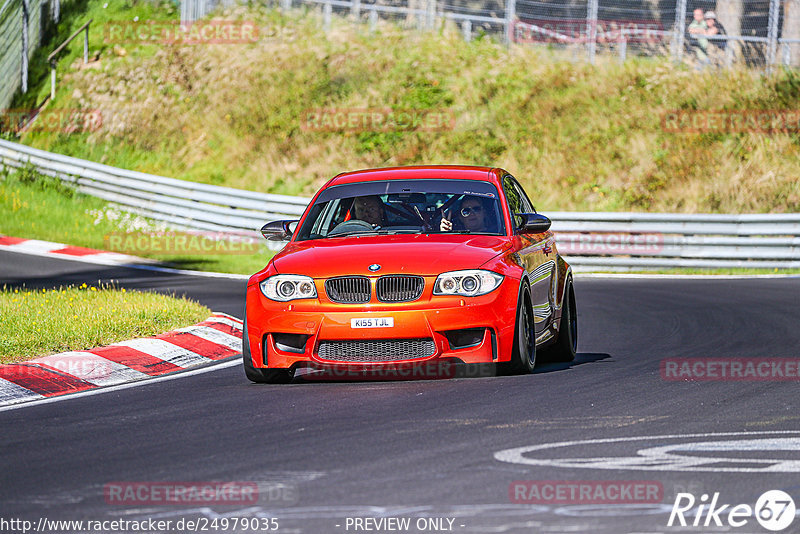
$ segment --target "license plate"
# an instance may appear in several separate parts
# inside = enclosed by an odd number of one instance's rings
[[[394,326],[394,321],[393,317],[374,317],[370,318],[351,318],[351,328],[390,328]]]

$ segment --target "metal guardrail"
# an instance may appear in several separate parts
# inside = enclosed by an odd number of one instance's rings
[[[580,269],[620,270],[681,267],[694,268],[745,267],[750,268],[800,268],[800,214],[747,214],[743,215],[588,212],[549,212],[560,250],[572,265]],[[186,181],[131,171],[40,150],[0,139],[0,166],[15,168],[33,167],[37,172],[75,184],[80,191],[177,228],[254,234],[268,220],[300,218],[310,198],[260,193]]]

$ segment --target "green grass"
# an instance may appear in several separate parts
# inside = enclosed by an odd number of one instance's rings
[[[794,109],[800,99],[800,74],[779,69],[770,77],[747,69],[699,72],[664,58],[631,58],[621,66],[612,52],[601,50],[596,66],[568,61],[564,53],[544,47],[514,46],[509,49],[486,37],[466,44],[455,27],[427,34],[382,22],[375,34],[336,16],[327,36],[317,15],[297,10],[287,15],[261,7],[236,7],[215,16],[257,20],[263,37],[255,44],[219,45],[117,45],[92,37],[101,55],[88,69],[66,58],[55,106],[100,110],[104,127],[89,133],[30,132],[22,140],[32,145],[125,168],[190,180],[266,192],[309,195],[334,174],[356,168],[427,163],[458,163],[502,166],[516,175],[531,194],[539,211],[564,210],[700,212],[800,212],[800,133],[689,134],[663,131],[661,121],[667,111]],[[455,127],[444,131],[326,132],[304,129],[304,111],[323,107],[421,109],[452,113]],[[176,16],[165,8],[141,3],[119,4],[111,18],[129,20],[133,14],[161,19]],[[86,17],[103,15],[102,1],[86,0]]]
[[[128,291],[108,286],[90,286],[84,284],[78,287],[71,286],[48,290],[3,287],[0,291],[0,329],[4,334],[0,338],[0,363],[11,363],[59,352],[88,349],[128,339],[155,335],[204,320],[211,314],[208,308],[190,300],[154,293]]]
[[[114,249],[110,236],[149,236],[154,233],[155,239],[143,239],[144,246],[116,251],[153,259],[175,268],[247,274],[251,274],[263,268],[273,253],[267,249],[266,242],[262,240],[246,245],[227,246],[228,253],[218,254],[197,253],[201,249],[173,247],[169,255],[146,244],[165,242],[164,231],[153,222],[110,206],[102,200],[79,193],[57,180],[26,169],[20,172],[8,173],[0,182],[0,213],[5,214],[0,219],[0,234],[23,238],[38,239],[103,250]]]

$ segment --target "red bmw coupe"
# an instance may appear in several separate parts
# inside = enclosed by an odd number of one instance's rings
[[[456,166],[421,166],[354,171],[338,175],[321,188],[299,221],[274,221],[261,228],[266,239],[289,241],[264,269],[248,279],[243,342],[243,365],[247,378],[254,382],[289,382],[300,368],[311,374],[331,366],[362,372],[440,364],[481,364],[510,373],[531,373],[538,360],[570,361],[576,356],[577,320],[571,268],[558,253],[548,218],[537,213],[524,190],[513,176],[500,168]]]

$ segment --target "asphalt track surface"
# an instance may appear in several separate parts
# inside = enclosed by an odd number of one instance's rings
[[[662,359],[678,357],[798,357],[800,279],[577,279],[575,285],[579,317],[579,356],[571,365],[542,365],[534,375],[422,381],[294,383],[287,385],[250,385],[239,365],[171,381],[0,412],[0,505],[2,518],[83,520],[276,517],[282,532],[356,532],[345,518],[374,517],[425,518],[454,518],[453,532],[767,532],[752,519],[741,528],[667,528],[667,522],[676,492],[720,493],[720,503],[753,505],[767,489],[785,489],[800,505],[800,422],[798,381],[732,381],[688,382],[663,380],[659,370]],[[0,283],[41,287],[114,279],[125,287],[184,293],[217,311],[243,316],[244,281],[150,272],[0,252]],[[255,481],[282,490],[251,505],[118,506],[105,502],[103,486],[118,481]],[[514,503],[508,492],[513,481],[655,481],[663,487],[662,504]],[[681,454],[707,457],[710,464],[657,470],[637,464],[627,468],[613,457],[640,457],[639,450],[671,445],[684,448]],[[498,460],[494,454],[507,449],[571,441],[599,440],[636,437],[629,441],[582,443],[523,454],[542,461],[535,465]],[[574,462],[609,456],[605,469],[576,466]],[[741,472],[754,457],[775,471]],[[749,433],[723,436],[665,437],[711,433]],[[800,532],[800,516],[785,532]],[[565,458],[575,458],[569,467],[557,463]],[[697,444],[720,440],[721,446]],[[732,459],[714,463],[719,455]]]

